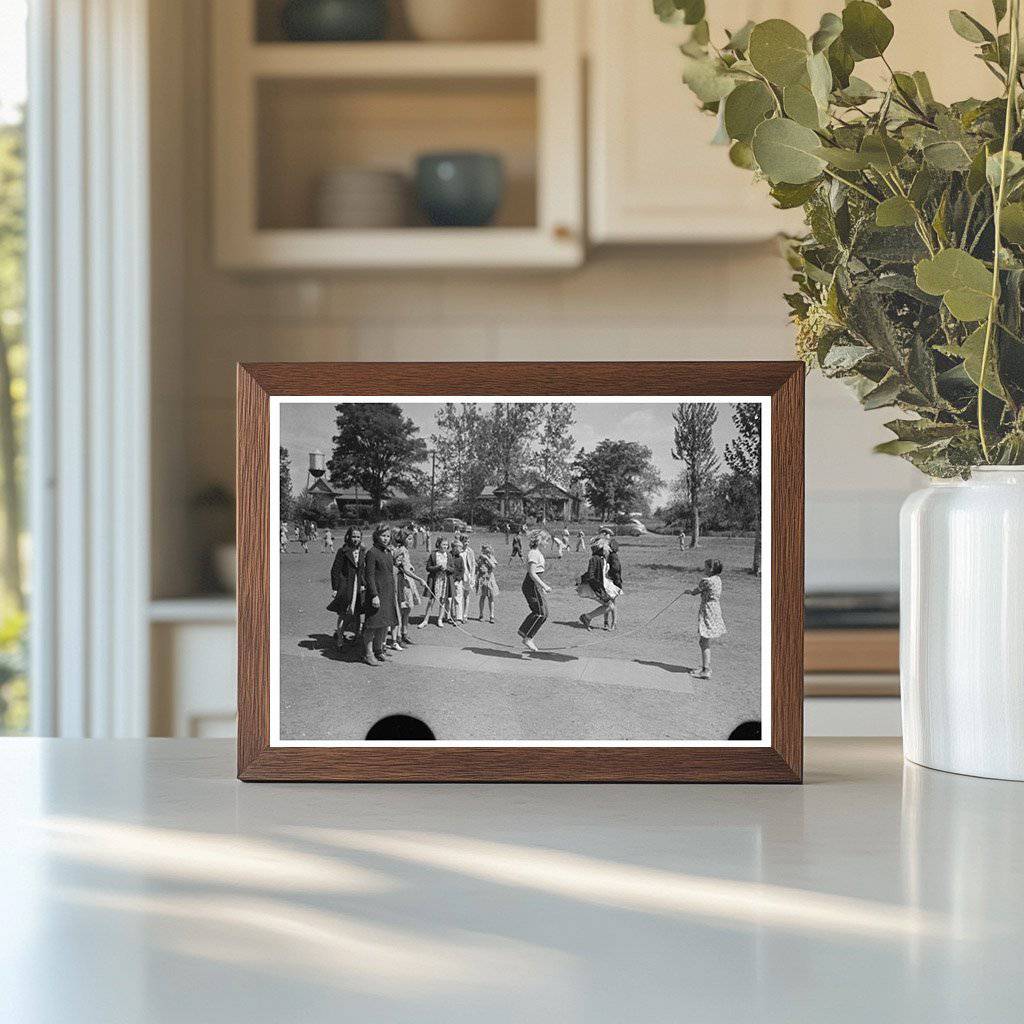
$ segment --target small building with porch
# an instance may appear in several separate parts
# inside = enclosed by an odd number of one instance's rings
[[[580,507],[578,495],[555,482],[550,480],[541,480],[525,491],[523,496],[526,509],[544,520],[551,519],[563,521],[575,520],[579,518]]]
[[[524,511],[523,499],[524,493],[520,487],[510,482],[507,486],[503,484],[485,486],[478,497],[480,501],[492,505],[499,514],[518,517],[523,515]]]

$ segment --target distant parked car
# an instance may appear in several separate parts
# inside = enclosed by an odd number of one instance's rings
[[[619,532],[624,535],[635,537],[642,536],[648,532],[646,526],[638,519],[632,519],[618,528]]]
[[[440,527],[441,532],[462,533],[472,533],[474,529],[463,520],[458,518],[450,517],[442,520]]]

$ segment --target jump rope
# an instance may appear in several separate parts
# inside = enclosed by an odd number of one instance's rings
[[[635,634],[646,628],[685,596],[685,592],[679,594],[639,626],[621,633],[616,630],[614,636],[603,637],[572,645],[538,648],[537,653],[554,653],[580,649],[622,639]],[[517,645],[505,643],[489,637],[481,637],[469,631],[460,623],[449,618],[448,623],[478,642],[511,650],[520,650]],[[427,608],[437,599],[439,606],[438,617],[441,622],[441,599],[425,581],[423,587],[432,596]],[[525,657],[535,652],[523,651]]]

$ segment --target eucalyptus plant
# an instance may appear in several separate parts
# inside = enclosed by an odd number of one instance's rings
[[[891,0],[850,0],[839,14],[825,13],[811,36],[783,19],[749,22],[713,43],[703,0],[653,0],[659,18],[692,26],[683,47],[683,79],[705,111],[718,117],[717,141],[729,144],[729,160],[768,182],[772,199],[779,208],[803,207],[808,232],[784,241],[796,289],[786,296],[797,331],[797,351],[808,366],[851,385],[865,409],[894,407],[906,414],[886,424],[895,436],[876,450],[904,458],[933,477],[968,476],[973,465],[1024,463],[1024,132],[1021,128],[1019,38],[1020,0],[993,0],[989,25],[958,9],[948,12],[951,26],[994,77],[998,95],[985,99],[965,98],[947,105],[936,101],[924,72],[894,70],[885,56],[895,30],[885,11]],[[886,85],[877,89],[855,73],[864,62],[875,62]]]

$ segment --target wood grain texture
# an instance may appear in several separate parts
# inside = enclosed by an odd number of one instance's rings
[[[824,629],[808,630],[805,637],[805,671],[823,673],[881,673],[896,674],[899,670],[899,629],[879,629]]]
[[[238,618],[238,778],[249,781],[708,782],[800,782],[802,775],[803,622],[803,439],[804,369],[800,362],[649,362],[619,363],[300,363],[241,364],[238,369],[237,518],[239,559]],[[443,747],[271,747],[269,741],[269,486],[269,396],[274,395],[448,395],[456,382],[464,395],[531,395],[770,396],[772,412],[772,640],[772,734],[770,747]]]

